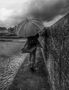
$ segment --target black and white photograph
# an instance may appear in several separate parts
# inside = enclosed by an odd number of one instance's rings
[[[69,90],[69,0],[0,0],[0,90]]]

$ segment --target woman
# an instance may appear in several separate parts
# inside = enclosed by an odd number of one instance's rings
[[[30,65],[33,70],[35,66],[36,54],[37,46],[40,45],[38,39],[39,38],[39,34],[34,35],[36,36],[31,36],[27,38],[27,41],[23,49],[22,48],[22,53],[30,53]]]

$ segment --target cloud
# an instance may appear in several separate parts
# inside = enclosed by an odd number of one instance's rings
[[[22,9],[22,13],[21,16],[13,16],[14,21],[14,25],[16,22],[16,24],[22,20],[24,16],[28,15],[42,19],[44,21],[50,21],[54,19],[53,23],[55,21],[57,20],[53,18],[57,17],[55,16],[60,16],[56,18],[60,18],[61,16],[62,15],[66,13],[69,9],[68,7],[69,5],[69,0],[28,0],[25,7],[26,9],[25,11],[23,7]]]
[[[32,16],[33,15],[35,17],[41,18],[43,21],[49,21],[56,17],[57,15],[61,15],[65,13],[69,10],[69,0],[34,0],[31,4],[30,11]]]
[[[0,2],[0,27],[3,23],[3,26],[8,26],[6,27],[11,26],[12,26],[19,23],[20,19],[21,21],[22,19],[29,11],[28,6],[29,8],[29,3],[31,2],[28,2],[32,0],[19,0],[21,1],[17,0],[12,0],[8,1],[10,0],[4,0],[6,1],[2,0],[2,2]]]
[[[2,25],[6,26],[7,26],[7,27],[16,25],[22,21],[24,17],[26,17],[28,15],[42,19],[44,23],[46,21],[47,23],[47,21],[51,22],[49,21],[53,20],[53,22],[57,20],[53,18],[56,18],[54,17],[61,16],[67,12],[68,12],[69,8],[69,0],[19,0],[21,1],[17,0],[9,0],[11,1],[7,0],[2,0],[2,2],[0,2],[1,3],[0,6],[0,22],[1,20],[0,24],[1,23],[0,25],[4,24]]]
[[[0,20],[3,21],[7,20],[9,16],[11,16],[13,12],[13,10],[10,10],[5,8],[1,8],[0,11]]]

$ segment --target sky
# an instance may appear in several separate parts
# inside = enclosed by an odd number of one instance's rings
[[[0,0],[0,26],[11,27],[9,26],[14,26],[21,22],[23,19],[25,17],[29,15],[35,17],[42,19],[42,22],[43,20],[45,26],[49,26],[51,25],[57,21],[67,12],[68,12],[69,8],[69,0]]]

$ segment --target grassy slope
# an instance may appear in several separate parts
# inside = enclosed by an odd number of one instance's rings
[[[20,53],[21,47],[22,49],[25,43],[24,40],[18,39],[20,40],[16,39],[18,40],[14,39],[13,40],[8,42],[8,41],[4,39],[6,41],[0,41],[0,90],[4,90],[4,88],[11,84],[11,83],[13,80],[19,68],[23,62],[26,56],[28,55],[24,54],[24,55]]]
[[[14,54],[19,52],[21,49],[21,47],[22,49],[25,43],[25,41],[24,40],[20,40],[19,38],[19,40],[15,39],[11,40],[13,39],[9,39],[5,40],[4,38],[4,41],[0,41],[0,55],[11,56],[9,55],[14,55]],[[1,38],[1,40],[2,40],[2,39]],[[8,42],[8,40],[9,40],[9,41]]]

